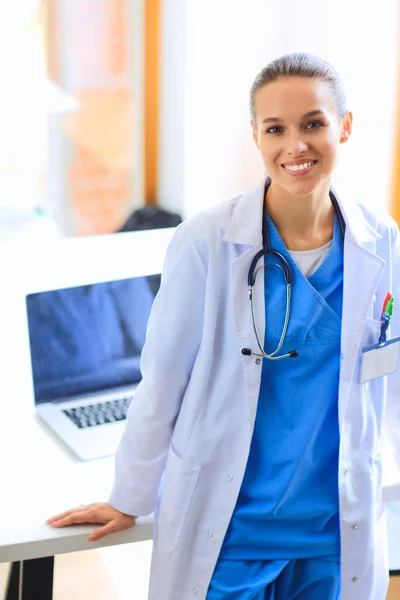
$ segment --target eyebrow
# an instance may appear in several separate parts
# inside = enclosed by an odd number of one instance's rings
[[[320,114],[324,114],[322,110],[317,109],[309,112],[303,115],[302,120],[308,118],[319,115]],[[277,122],[283,122],[282,118],[276,117],[269,117],[264,119],[263,119],[262,123]]]

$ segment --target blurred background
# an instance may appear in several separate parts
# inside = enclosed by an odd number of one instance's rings
[[[2,81],[0,124],[0,234],[31,226],[54,235],[78,236],[111,233],[122,229],[133,212],[146,206],[155,206],[187,218],[250,187],[263,175],[263,167],[252,140],[248,112],[248,91],[257,72],[274,57],[294,51],[309,51],[331,62],[344,81],[349,107],[354,113],[354,130],[351,142],[342,147],[342,159],[337,171],[335,185],[362,200],[387,208],[400,219],[399,146],[399,0],[388,0],[379,7],[373,2],[309,2],[258,0],[201,0],[17,0],[0,11],[0,74]]]
[[[355,198],[389,211],[400,223],[400,91],[399,0],[351,2],[343,0],[309,0],[305,3],[292,0],[15,0],[0,6],[0,242],[9,239],[28,241],[63,236],[90,236],[143,227],[156,222],[174,224],[251,187],[263,174],[263,165],[252,140],[248,109],[248,91],[255,76],[266,63],[283,54],[298,51],[312,52],[329,61],[341,75],[354,118],[353,138],[341,148],[341,161],[334,179],[336,188],[350,193]],[[151,542],[56,557],[56,600],[73,597],[89,599],[146,598]],[[5,584],[6,571],[0,568],[0,584]]]

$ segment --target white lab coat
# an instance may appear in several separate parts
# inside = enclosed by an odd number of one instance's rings
[[[142,357],[143,378],[129,412],[126,427],[116,458],[116,473],[110,503],[122,512],[135,515],[155,514],[154,544],[149,599],[154,600],[204,600],[227,528],[236,502],[246,466],[256,414],[262,367],[261,360],[241,354],[242,347],[257,348],[248,305],[247,273],[252,259],[262,246],[261,229],[264,180],[248,192],[198,215],[178,227],[167,253],[160,291],[154,302]],[[397,226],[387,214],[378,216],[350,199],[338,199],[347,226],[344,245],[344,287],[339,397],[340,449],[339,484],[342,561],[341,600],[385,600],[388,581],[386,523],[382,495],[382,446],[400,455],[400,373],[359,385],[360,348],[377,340],[381,307],[387,290],[400,299],[400,244]],[[263,268],[258,273],[253,296],[259,333],[265,329]],[[400,307],[395,307],[390,335],[400,335]],[[161,481],[161,503],[158,492]]]

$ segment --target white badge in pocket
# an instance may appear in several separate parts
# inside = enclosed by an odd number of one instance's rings
[[[368,346],[362,349],[361,361],[360,382],[361,383],[390,374],[397,370],[398,359],[400,340],[400,336],[387,341]]]

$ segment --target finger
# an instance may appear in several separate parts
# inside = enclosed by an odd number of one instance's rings
[[[92,523],[90,524],[102,522],[99,518],[98,515],[95,515],[91,512],[85,511],[80,512],[75,512],[54,521],[52,521],[51,526],[54,527],[62,527],[77,524]]]
[[[86,507],[84,505],[80,505],[80,506],[69,510],[59,514],[53,516],[49,518],[46,522],[49,523],[53,521],[58,520],[67,516],[73,513],[78,512],[85,510]]]
[[[112,533],[116,533],[130,528],[134,526],[136,522],[136,520],[127,519],[122,521],[120,520],[117,521],[113,520],[106,524],[96,529],[89,535],[88,540],[92,542],[97,541]]]

